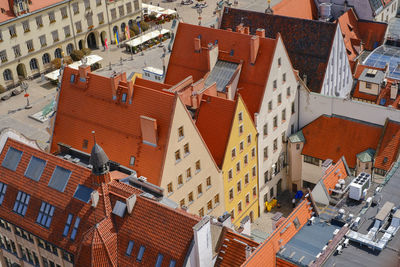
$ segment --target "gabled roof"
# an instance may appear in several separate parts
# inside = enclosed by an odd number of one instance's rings
[[[399,155],[400,149],[400,122],[388,121],[387,122],[382,134],[382,140],[377,151],[376,156],[374,163],[374,167],[388,171],[394,161],[396,161]]]
[[[315,4],[314,0],[284,0],[272,7],[273,11],[273,14],[278,15],[303,19],[310,19],[308,20],[318,19],[318,10]]]
[[[236,108],[238,102],[216,97],[204,95],[203,96],[197,115],[196,125],[215,160],[218,166],[221,168],[224,160],[226,148],[228,144]]]
[[[174,95],[137,84],[133,86],[132,104],[114,101],[111,86],[111,78],[102,76],[92,73],[88,73],[87,89],[79,88],[73,85],[70,81],[71,74],[78,75],[78,71],[67,67],[64,72],[58,104],[51,149],[52,153],[57,150],[57,143],[61,142],[76,148],[88,152],[93,145],[91,132],[95,131],[97,140],[111,160],[118,162],[129,167],[131,155],[135,157],[134,167],[140,176],[148,177],[148,181],[156,185],[160,185],[161,174],[170,128],[177,99]],[[140,116],[150,117],[156,120],[157,128],[157,147],[142,142],[141,122]],[[82,148],[84,138],[88,141],[87,148]]]
[[[218,250],[219,250],[215,265],[215,267],[239,267],[246,259],[246,248],[248,251],[248,255],[258,247],[258,243],[242,235],[235,233],[231,230],[225,227],[224,227],[219,239],[218,243],[219,247]]]
[[[357,158],[361,161],[360,162],[366,163],[364,162],[372,162],[375,154],[375,150],[370,148],[366,150],[357,154]]]
[[[331,166],[326,172],[322,179],[322,181],[328,193],[331,194],[331,189],[335,189],[335,187],[339,180],[341,179],[345,180],[348,176],[346,162],[344,158],[343,156],[336,164]]]
[[[311,91],[320,93],[332,46],[337,27],[334,23],[325,22],[274,15],[258,12],[225,7],[222,17],[221,24],[221,29],[230,29],[235,30],[235,27],[241,23],[245,26],[250,27],[250,33],[255,34],[257,28],[261,28],[265,29],[265,37],[274,38],[280,33],[288,53],[294,69],[299,70],[301,79],[305,73],[309,79],[307,84]]]
[[[163,266],[169,264],[172,260],[176,261],[176,266],[182,266],[185,260],[193,238],[193,228],[201,219],[180,209],[175,209],[159,202],[148,194],[143,196],[143,191],[123,182],[115,180],[97,185],[93,183],[90,169],[36,149],[13,140],[9,138],[0,156],[0,182],[7,184],[4,199],[0,206],[0,217],[61,248],[67,251],[75,256],[75,264],[81,266],[129,266],[136,257],[140,244],[146,247],[142,262],[144,266],[154,266],[159,253],[163,255]],[[63,193],[48,187],[55,166],[59,166],[71,171],[71,175]],[[47,161],[43,173],[38,181],[23,176],[32,155]],[[74,197],[78,184],[99,192],[99,200],[97,206],[93,209],[90,199],[87,203]],[[56,208],[50,225],[48,228],[40,226],[36,221],[43,200]],[[10,147],[22,151],[21,159],[15,171],[3,167],[3,161]],[[30,195],[26,213],[23,217],[12,211],[19,190]],[[122,214],[118,212],[114,212],[117,201],[124,204],[133,194],[137,197],[130,215],[126,208],[121,210]],[[71,240],[71,232],[78,216],[81,219],[75,240]],[[62,236],[69,214],[73,215],[70,228],[66,237]],[[134,241],[131,256],[125,256],[129,241]]]
[[[260,42],[257,57],[254,65],[250,63],[250,43],[251,35],[244,34],[183,23],[179,23],[165,79],[165,83],[170,84],[175,84],[183,80],[189,76],[192,76],[195,82],[203,78],[209,72],[207,60],[209,56],[204,52],[199,53],[195,52],[193,43],[195,38],[200,37],[202,47],[206,47],[210,43],[214,44],[217,40],[219,53],[219,59],[232,62],[242,62],[241,70],[239,80],[237,87],[251,115],[259,111],[269,73],[270,68],[277,40],[266,38],[260,38]],[[275,34],[272,38],[276,38]]]
[[[305,139],[305,143],[301,154],[314,157],[322,160],[331,159],[336,163],[343,156],[345,157],[350,168],[356,168],[356,155],[361,152],[365,151],[369,148],[376,149],[378,145],[380,135],[382,131],[382,127],[380,126],[350,119],[333,116],[322,115],[302,129]]]

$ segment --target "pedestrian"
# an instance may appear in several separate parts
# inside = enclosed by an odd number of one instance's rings
[[[292,205],[294,209],[296,206],[296,201],[294,197],[292,200]]]

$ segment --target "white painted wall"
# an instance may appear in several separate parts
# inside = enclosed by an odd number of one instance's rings
[[[194,235],[194,243],[193,252],[190,256],[190,267],[208,267],[213,266],[213,257],[211,233],[210,218],[211,217],[205,216],[200,222],[193,227]]]

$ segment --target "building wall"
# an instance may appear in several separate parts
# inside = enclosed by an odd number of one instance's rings
[[[67,54],[67,47],[70,43],[74,49],[78,49],[80,40],[84,48],[88,46],[87,41],[88,36],[93,33],[98,47],[102,48],[102,39],[114,40],[112,30],[114,26],[118,27],[120,40],[125,37],[121,32],[121,23],[128,25],[129,20],[135,21],[138,16],[141,17],[141,0],[137,0],[139,8],[135,10],[135,0],[124,0],[107,3],[109,1],[89,0],[90,5],[90,9],[85,10],[84,1],[71,0],[60,3],[15,19],[0,23],[0,30],[2,39],[0,51],[6,50],[7,62],[2,62],[0,69],[0,85],[7,87],[11,87],[19,81],[17,69],[25,68],[21,73],[25,73],[25,78],[35,76],[48,71],[52,69],[51,64],[43,64],[43,55],[48,53],[51,60],[55,59],[55,52],[57,48],[61,48],[65,55],[69,55],[69,50]],[[13,80],[5,81],[3,72],[8,68],[12,73]],[[17,36],[12,39],[8,29],[11,25],[15,25]],[[117,10],[117,16],[115,20],[111,20],[111,16],[107,15],[114,6]],[[15,56],[13,47],[19,45],[22,56]],[[38,69],[31,69],[30,63],[33,58],[37,60]],[[50,23],[48,12],[54,12],[56,22]],[[29,27],[30,31],[24,32],[22,22],[29,21]],[[74,14],[73,9],[73,3],[78,3],[80,13]],[[46,35],[46,45],[42,47],[39,36]],[[27,41],[32,40],[34,50],[28,52]],[[42,18],[43,26],[38,28],[36,20],[39,15]],[[120,16],[118,10],[118,6],[124,6],[124,16]],[[58,31],[58,41],[53,40],[52,31]],[[63,18],[60,10],[65,7],[67,11],[67,17]],[[92,14],[92,25],[87,21],[87,13]],[[132,9],[131,13],[127,14],[127,3],[131,3]],[[75,24],[80,21],[83,29],[79,32]],[[66,36],[64,28],[69,26],[70,32],[70,37]],[[103,13],[104,22],[99,21],[98,14]],[[97,6],[97,2],[102,4]]]
[[[285,162],[286,154],[286,145],[285,141],[287,136],[296,131],[297,127],[297,87],[298,83],[282,41],[279,37],[276,47],[271,66],[268,80],[266,86],[265,91],[259,113],[255,115],[255,119],[258,135],[258,159],[259,169],[258,173],[259,179],[259,197],[260,213],[264,210],[265,205],[264,198],[269,201],[276,196],[278,180],[282,179],[282,190],[286,189],[286,169],[284,166],[277,175],[273,175],[271,170],[274,164],[276,165],[279,160]],[[278,119],[278,124],[276,128],[273,127],[273,120],[276,115]],[[282,122],[282,110],[286,109],[286,120]],[[279,94],[282,94],[282,103],[278,105],[277,100]],[[268,126],[268,134],[265,136],[263,130],[266,123]],[[273,143],[276,138],[278,146],[275,152],[273,149]],[[264,159],[264,148],[268,147],[268,157]],[[273,90],[273,81],[277,79],[277,89]],[[272,100],[272,111],[268,111],[268,103]],[[293,102],[295,106],[295,113],[291,114],[291,108]],[[268,171],[268,181],[264,181],[264,174]],[[290,86],[290,96],[287,96],[286,90]],[[283,82],[283,73],[286,73],[286,82]],[[279,58],[281,59],[281,67],[278,63]],[[273,195],[269,194],[273,188]],[[281,138],[283,134],[286,138]],[[292,124],[294,130],[292,131]]]
[[[377,14],[375,16],[374,20],[380,22],[386,22],[386,23],[392,18],[396,16],[398,7],[398,1],[396,0],[394,0],[390,3]]]
[[[359,81],[359,91],[365,93],[371,94],[374,95],[378,95],[379,93],[379,84],[369,83],[371,86],[371,88],[367,88],[366,86],[366,82],[362,81]]]
[[[246,216],[253,217],[253,219],[259,218],[258,205],[258,178],[257,171],[258,167],[257,160],[257,132],[251,117],[246,108],[241,98],[239,96],[235,112],[229,139],[227,145],[222,168],[223,174],[225,205],[226,212],[227,211],[234,214],[233,224],[239,226],[242,219]],[[236,172],[236,164],[240,163],[240,171]],[[246,204],[246,195],[249,195],[250,204]],[[243,133],[239,134],[239,127],[243,125]],[[243,163],[246,155],[248,159],[248,164]],[[233,190],[233,199],[230,198],[230,190]],[[236,156],[232,158],[232,150],[235,150]],[[238,208],[240,202],[242,210],[239,214]],[[251,157],[253,148],[255,152],[255,157]],[[239,113],[242,113],[242,121],[239,120]],[[243,150],[240,150],[240,143],[243,142]],[[229,172],[232,171],[232,178],[229,180]],[[246,185],[245,178],[246,174],[248,177],[248,182]],[[249,144],[247,138],[250,135],[251,142]],[[240,192],[238,189],[238,183],[240,183]],[[254,187],[256,193],[254,196],[253,192]],[[255,170],[255,175],[253,175],[253,167]]]
[[[355,175],[356,177],[359,173],[363,172],[371,174],[372,166],[373,165],[372,162],[361,162],[357,157],[357,163],[356,161],[357,166]]]
[[[337,26],[336,31],[331,50],[331,52],[326,70],[321,92],[322,94],[331,96],[344,97],[350,93],[353,81],[350,65],[348,60],[343,38],[342,33],[339,26]]]
[[[323,171],[321,165],[323,161],[321,160],[319,160],[319,164],[318,166],[305,162],[304,161],[304,156],[302,156],[302,171],[301,175],[302,179],[302,187],[304,181],[309,182],[315,184],[319,183],[318,182],[321,178],[323,174]]]
[[[293,191],[295,191],[293,187],[293,183],[297,185],[297,190],[300,190],[302,187],[301,175],[302,173],[302,157],[301,153],[304,145],[305,144],[301,142],[293,143],[289,141],[288,144],[288,160],[289,164],[288,169],[289,167],[288,176],[288,187]]]
[[[223,191],[223,186],[222,175],[215,163],[184,105],[178,97],[177,102],[172,121],[162,176],[161,187],[165,189],[165,195],[179,204],[184,199],[184,205],[188,207],[188,211],[195,214],[199,214],[200,209],[204,208],[204,215],[209,214],[215,216],[221,216],[225,210]],[[178,130],[183,125],[184,133],[184,137],[179,139]],[[177,162],[175,159],[175,151],[180,151],[181,160]],[[189,154],[185,155],[184,148],[184,144],[189,144]],[[178,176],[183,175],[183,184],[178,186]],[[191,178],[187,180],[186,173],[189,167],[191,170]],[[211,177],[211,186],[208,188],[206,184],[207,177]],[[168,193],[168,183],[172,183],[173,192]],[[196,171],[196,161],[200,160],[200,171]],[[207,210],[207,204],[210,200],[212,203],[212,210]],[[189,203],[189,195],[192,191],[193,197],[193,202]],[[198,186],[202,184],[202,194],[198,194]],[[215,202],[215,195],[219,195],[219,204]]]

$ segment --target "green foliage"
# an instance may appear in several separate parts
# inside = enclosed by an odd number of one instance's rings
[[[143,21],[140,23],[141,28],[143,32],[147,31],[150,27],[149,24]]]
[[[76,61],[77,61],[81,60],[84,55],[83,51],[79,50],[73,50],[70,55],[73,60]]]
[[[132,24],[130,29],[134,32],[134,35],[138,35],[139,33],[139,29],[137,25],[136,24]]]
[[[81,50],[85,56],[92,54],[91,53],[91,49],[87,48],[85,48],[81,49]]]
[[[52,66],[56,69],[59,69],[61,66],[61,60],[60,58],[56,58],[51,61]]]

